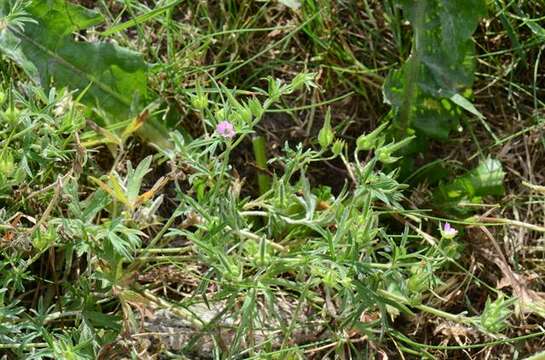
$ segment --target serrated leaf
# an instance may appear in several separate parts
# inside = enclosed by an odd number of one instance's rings
[[[115,252],[121,255],[126,258],[131,259],[132,257],[130,250],[130,245],[121,237],[114,232],[113,231],[108,234],[108,237]]]

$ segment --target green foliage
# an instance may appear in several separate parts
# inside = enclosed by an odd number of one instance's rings
[[[451,129],[455,128],[461,112],[458,107],[450,98],[457,95],[465,95],[472,85],[474,76],[475,52],[471,37],[481,17],[485,15],[486,5],[484,0],[449,1],[445,0],[398,0],[405,16],[411,23],[414,34],[411,55],[401,68],[390,73],[384,84],[384,97],[394,108],[398,116],[397,126],[403,131],[411,128],[428,137],[439,139],[447,139]]]
[[[71,33],[102,23],[103,18],[100,14],[77,5],[62,0],[46,1],[31,1],[22,9],[21,16],[10,19],[15,1],[4,1],[0,11],[0,16],[4,18],[5,24],[0,30],[0,50],[19,65],[27,74],[47,91],[52,87],[62,88],[66,87],[81,94],[80,99],[83,103],[101,110],[115,123],[129,120],[137,115],[150,100],[147,85],[147,76],[148,66],[140,54],[112,43],[76,41]],[[151,141],[164,146],[165,142],[157,132],[153,132],[153,125],[147,125],[142,133]]]
[[[480,203],[483,197],[488,196],[500,196],[504,194],[504,189],[503,182],[505,174],[502,168],[501,162],[495,159],[488,158],[480,162],[476,168],[446,184],[441,184],[437,189],[434,195],[436,203],[445,208],[454,211],[467,212],[463,203]]]
[[[512,314],[512,307],[516,300],[517,299],[505,299],[503,294],[501,293],[495,301],[491,301],[491,299],[487,299],[484,310],[480,317],[480,324],[488,331],[492,333],[499,333],[509,326],[510,326],[507,320]]]
[[[544,197],[515,193],[501,209],[506,218],[512,206],[518,221],[498,218],[499,227],[483,215],[488,197],[503,195],[504,169],[494,155],[445,184],[451,163],[463,168],[472,159],[467,152],[493,153],[506,145],[524,133],[532,167],[539,164],[532,131],[542,129],[539,121],[530,129],[488,140],[467,121],[464,125],[481,145],[460,136],[439,148],[440,158],[433,153],[410,157],[408,148],[427,142],[422,132],[439,139],[449,136],[445,118],[455,124],[462,109],[482,119],[480,111],[471,102],[473,47],[469,40],[477,20],[476,1],[281,1],[223,0],[207,3],[181,0],[95,2],[105,17],[66,0],[14,1],[1,1],[0,43],[10,61],[0,63],[0,357],[37,359],[154,358],[282,359],[327,358],[453,358],[483,354],[519,356],[542,339],[540,311],[516,305],[523,300],[539,308],[541,293],[532,289],[541,285],[529,270],[540,273],[542,246],[531,247],[539,257],[529,268],[524,248],[487,260],[495,246],[479,246],[479,225],[494,226],[493,236],[499,244],[503,238],[531,240],[532,233],[545,232],[542,226],[525,223],[519,207],[521,201],[541,210]],[[410,61],[386,80],[397,115],[408,109],[410,123],[402,137],[391,136],[401,122],[379,104],[382,76],[404,51],[404,35],[389,30],[401,26],[401,9],[418,36]],[[174,110],[163,115],[179,127],[169,133],[169,145],[156,151],[129,135],[164,111],[149,103],[155,90]],[[75,62],[116,60],[100,75],[96,67],[80,78],[64,62],[63,48],[81,52]],[[511,13],[502,7],[504,17],[539,36],[536,20]],[[402,183],[402,161],[420,165],[434,155],[437,159],[410,175],[413,187]],[[462,221],[444,217],[465,214],[470,205],[476,213],[467,232]],[[534,332],[520,336],[516,312],[519,308],[533,315],[524,317],[524,327]],[[108,118],[112,126],[98,127],[87,120],[94,115]],[[235,130],[228,137],[218,131],[218,122],[228,122]],[[108,85],[126,101],[110,97],[99,84]],[[511,57],[519,48],[500,56],[487,56],[487,63]],[[86,40],[113,35],[116,45]],[[491,36],[500,20],[492,19],[485,36]],[[109,147],[92,147],[97,133]],[[463,44],[451,51],[444,43],[453,39]],[[545,193],[541,186],[527,184],[532,192]],[[519,172],[515,161],[509,163],[509,174]],[[511,231],[510,223],[533,231]],[[150,74],[143,58],[156,64]],[[110,49],[114,55],[91,59]],[[420,8],[427,9],[418,28]],[[104,74],[122,73],[119,81]],[[134,85],[138,98],[125,89]],[[414,88],[405,84],[414,74]],[[508,94],[520,95],[514,85]],[[379,124],[374,130],[365,119]],[[140,49],[142,56],[126,49]]]

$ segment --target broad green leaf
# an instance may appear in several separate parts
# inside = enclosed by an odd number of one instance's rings
[[[505,174],[500,161],[492,158],[488,158],[480,163],[476,168],[464,175],[455,179],[449,183],[440,185],[435,193],[434,197],[437,204],[441,204],[448,208],[459,211],[462,210],[457,208],[458,204],[463,201],[470,202],[479,202],[483,196],[500,196],[504,194],[504,189],[503,182]]]
[[[471,188],[473,196],[485,196],[489,195],[500,196],[504,194],[503,180],[505,175],[500,161],[489,158],[480,163],[480,164],[477,168],[471,171],[464,179],[467,184],[466,188]]]
[[[486,4],[484,0],[461,0],[457,1],[443,0],[398,0],[406,17],[411,21],[414,33],[414,43],[411,55],[401,69],[391,72],[384,85],[385,100],[398,110],[404,127],[411,127],[431,138],[446,139],[450,131],[457,123],[460,112],[457,105],[448,99],[472,86],[474,67],[474,47],[471,36],[475,30],[479,20],[485,14]]]
[[[107,42],[97,43],[77,42],[72,38],[71,33],[84,27],[99,23],[102,19],[99,15],[93,16],[90,11],[82,7],[58,0],[56,1],[32,1],[26,10],[36,23],[26,22],[22,31],[9,25],[0,32],[0,48],[47,90],[52,86],[82,90],[92,84],[83,97],[83,102],[103,109],[117,119],[124,120],[130,118],[130,108],[134,101],[143,101],[147,96],[147,65],[139,54]]]
[[[82,317],[84,318],[84,321],[87,321],[94,326],[119,331],[121,328],[120,324],[121,318],[120,316],[115,316],[111,314],[105,314],[101,312],[94,311],[86,309],[84,309],[82,313]]]
[[[400,0],[405,14],[413,26],[415,41],[415,52],[422,66],[418,78],[419,86],[428,93],[437,97],[451,95],[455,89],[462,89],[471,85],[473,81],[474,55],[474,47],[471,37],[477,26],[480,18],[486,14],[486,4],[484,0]]]
[[[436,98],[427,94],[419,87],[415,87],[413,91],[412,100],[409,116],[409,126],[415,129],[419,134],[423,134],[431,138],[443,140],[447,139],[450,131],[456,127],[460,111],[449,99],[443,98]],[[403,68],[399,71],[392,72],[387,78],[384,85],[384,96],[389,103],[396,108],[399,109],[403,106],[405,93],[406,90],[405,85],[406,81]]]
[[[8,22],[6,26],[0,29],[0,50],[20,66],[33,79],[48,91],[50,87],[67,88],[78,91],[78,95],[84,90],[81,102],[89,106],[100,109],[115,123],[129,120],[136,116],[150,100],[147,85],[147,76],[148,66],[139,53],[120,47],[113,43],[75,41],[71,33],[102,22],[102,17],[95,12],[63,0],[32,0],[25,9],[27,16],[33,21],[25,21],[22,27],[13,25]],[[149,139],[157,136],[156,131],[159,127],[156,123],[153,130],[150,125],[146,123],[141,133],[145,138],[158,142],[162,139]],[[4,0],[0,10],[0,17],[6,18],[15,0]]]
[[[99,13],[71,3],[63,0],[51,0],[47,1],[32,1],[26,10],[31,15],[36,18],[41,19],[42,23],[47,24],[48,30],[53,34],[60,36],[65,36],[77,31],[102,23],[105,19]]]

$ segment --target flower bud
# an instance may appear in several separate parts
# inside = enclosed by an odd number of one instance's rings
[[[0,154],[0,174],[1,174],[6,177],[10,177],[13,173],[15,170],[15,164],[13,156],[10,151],[2,151]]]
[[[206,109],[208,106],[208,98],[206,94],[201,94],[203,95],[198,95],[192,96],[191,101],[191,105],[196,109],[201,111]]]
[[[20,110],[16,108],[9,107],[9,108],[5,110],[3,114],[8,121],[13,124],[14,123],[16,122],[19,116],[20,112]]]
[[[357,150],[363,150],[367,151],[377,147],[377,143],[379,142],[379,136],[381,133],[389,124],[385,122],[378,127],[369,134],[363,134],[358,138],[356,143],[357,145]]]
[[[398,142],[394,142],[379,148],[376,151],[376,155],[379,161],[386,164],[392,163],[398,161],[401,157],[392,157],[391,155],[395,152],[402,148],[412,141],[416,136],[410,136]]]
[[[316,84],[314,82],[316,75],[315,73],[298,73],[292,80],[290,86],[293,92],[294,91],[299,90],[303,88],[304,86],[311,87],[316,87]]]
[[[332,151],[335,156],[339,156],[342,152],[345,147],[346,144],[344,140],[338,139],[334,142],[334,143],[332,147]]]
[[[331,126],[331,116],[330,109],[328,109],[328,111],[325,117],[324,123],[318,135],[318,141],[322,149],[326,149],[333,142],[334,138],[334,134],[333,130]]]
[[[197,83],[196,88],[196,94],[191,96],[191,105],[198,110],[202,111],[209,107],[208,106],[208,94],[203,92],[202,88],[201,88],[199,83]]]

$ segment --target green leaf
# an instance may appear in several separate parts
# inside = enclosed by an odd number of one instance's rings
[[[43,23],[47,24],[49,31],[57,36],[66,36],[76,31],[85,29],[92,26],[102,23],[104,19],[100,13],[71,3],[67,3],[63,0],[51,0],[47,1],[32,1],[26,9],[27,12],[37,18],[41,19]]]
[[[411,56],[400,69],[390,73],[384,84],[384,95],[387,102],[398,109],[400,126],[405,129],[411,127],[432,138],[445,139],[456,124],[461,113],[456,105],[449,98],[472,86],[474,78],[474,45],[471,38],[480,18],[485,15],[486,5],[484,0],[462,0],[458,1],[440,0],[398,0],[406,16],[411,22],[414,32],[414,42]]]
[[[115,219],[109,223],[109,227],[106,232],[106,238],[108,241],[107,245],[111,245],[111,249],[116,253],[128,259],[132,259],[132,251],[141,244],[140,237],[144,234],[138,230],[128,228],[123,225],[121,219]]]
[[[457,208],[460,202],[464,201],[477,202],[484,196],[500,196],[504,194],[504,189],[503,182],[505,174],[502,168],[501,162],[495,159],[488,158],[480,163],[475,169],[449,183],[440,185],[434,195],[436,203],[441,204],[445,207],[460,211],[463,210]]]
[[[140,54],[112,43],[75,41],[71,33],[99,23],[103,20],[99,14],[80,6],[61,0],[52,0],[48,1],[34,0],[24,9],[31,21],[25,21],[23,28],[9,24],[0,30],[0,51],[15,62],[33,79],[48,91],[52,87],[61,88],[65,87],[83,94],[80,101],[89,106],[100,109],[115,123],[128,120],[136,116],[150,100],[147,85],[147,76],[148,66]],[[0,16],[6,18],[14,1],[8,0],[0,8]],[[149,125],[140,132],[146,138],[152,132]]]
[[[152,156],[149,156],[142,160],[134,171],[132,169],[132,165],[129,169],[127,177],[127,197],[130,204],[134,206],[137,200],[139,195],[142,182],[145,175],[149,172],[152,159]]]
[[[527,20],[526,22],[525,20],[525,24],[534,34],[535,35],[541,38],[544,38],[545,36],[545,29],[535,21],[531,20]]]
[[[474,47],[471,37],[476,28],[481,17],[486,16],[486,4],[484,0],[459,0],[455,1],[447,0],[400,0],[404,12],[413,25],[415,41],[415,51],[422,66],[418,78],[419,86],[428,93],[436,97],[448,95],[455,89],[460,89],[471,85],[473,81],[474,57]]]
[[[102,190],[97,190],[84,201],[82,205],[85,208],[81,215],[81,220],[86,223],[92,221],[99,212],[103,210],[111,201],[110,196],[109,198],[108,193]]]
[[[87,320],[94,326],[99,328],[112,329],[118,331],[121,329],[120,323],[121,317],[109,314],[104,314],[100,312],[89,310],[84,310],[82,313],[83,317]]]
[[[480,119],[484,119],[484,117],[481,112],[479,112],[471,102],[464,97],[458,94],[455,94],[449,99],[453,102],[460,107],[476,116]]]
[[[81,7],[58,0],[50,2],[34,1],[25,9],[37,23],[26,22],[23,30],[8,25],[0,34],[0,48],[26,71],[28,75],[38,82],[47,90],[54,84],[54,86],[82,90],[92,84],[82,99],[84,103],[101,108],[117,119],[124,120],[130,118],[130,107],[136,97],[141,101],[147,97],[147,65],[139,54],[109,43],[90,43],[74,41],[70,34],[86,26],[98,24],[102,19],[99,15],[93,16],[90,11]]]
[[[486,120],[484,116],[468,99],[459,94],[454,94],[450,99],[452,102],[461,108],[474,115],[479,119],[484,127],[489,133],[495,141],[499,141],[499,140],[490,127]]]
[[[505,299],[502,293],[500,293],[497,299],[493,301],[489,298],[486,300],[485,307],[479,318],[479,321],[482,327],[491,333],[499,333],[509,326],[508,319],[512,312],[511,308],[517,299],[515,298]]]
[[[412,93],[407,112],[406,124],[401,124],[402,127],[410,127],[415,129],[418,133],[434,139],[444,140],[448,139],[450,131],[456,128],[461,111],[448,98],[437,98],[425,93],[420,87],[415,86]],[[402,109],[407,100],[405,99],[407,91],[406,85],[408,81],[405,72],[408,70],[404,68],[390,73],[385,82],[383,91],[386,101],[395,108]]]

